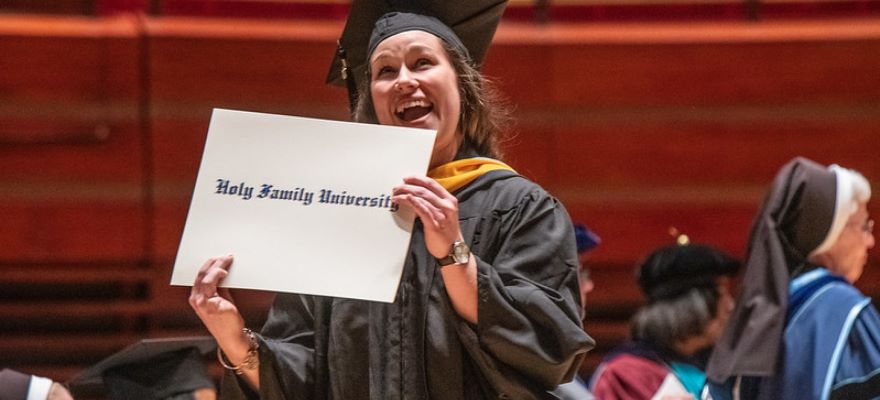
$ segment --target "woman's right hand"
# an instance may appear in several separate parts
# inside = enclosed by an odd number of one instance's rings
[[[228,275],[228,271],[233,261],[232,255],[209,258],[199,270],[188,301],[208,330],[223,348],[224,343],[237,343],[240,339],[244,321],[232,298],[229,289],[218,287],[224,278]]]
[[[228,271],[233,261],[232,255],[210,258],[199,270],[190,295],[189,302],[206,327],[215,339],[228,360],[234,365],[239,366],[247,359],[251,344],[250,340],[244,331],[245,325],[244,320],[234,302],[228,289],[219,287],[224,278],[228,275]],[[259,390],[259,377],[257,369],[245,369],[242,376],[255,390]]]

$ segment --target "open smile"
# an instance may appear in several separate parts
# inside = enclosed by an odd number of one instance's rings
[[[410,100],[400,104],[395,111],[396,117],[405,122],[412,122],[428,114],[433,111],[433,105],[425,100]]]

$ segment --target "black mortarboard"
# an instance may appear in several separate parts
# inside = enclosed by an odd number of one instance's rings
[[[204,388],[214,388],[214,384],[207,371],[201,356],[217,348],[215,340],[209,336],[195,337],[152,339],[145,339],[133,344],[103,360],[74,377],[68,384],[74,394],[104,392],[112,399],[139,400],[156,400],[184,398],[193,391]]]
[[[445,1],[407,0],[353,0],[349,16],[339,41],[338,50],[331,64],[326,83],[347,86],[352,107],[356,99],[357,80],[365,75],[371,39],[377,22],[388,13],[394,12],[418,14],[433,17],[449,27],[463,44],[476,67],[481,66],[506,4],[506,0],[455,0]],[[408,29],[395,31],[399,34]],[[422,25],[425,21],[414,21]],[[404,22],[400,18],[397,22]]]
[[[712,247],[695,244],[665,246],[653,251],[640,266],[638,272],[638,283],[650,302],[677,297],[696,287],[714,287],[716,277],[733,274],[739,269],[740,263],[735,259]]]

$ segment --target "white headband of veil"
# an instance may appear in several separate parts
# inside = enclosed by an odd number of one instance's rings
[[[832,224],[823,242],[810,253],[810,256],[823,253],[832,247],[837,240],[847,223],[849,217],[856,212],[861,203],[865,203],[871,198],[871,190],[870,185],[864,176],[858,172],[854,170],[841,167],[837,164],[833,164],[827,168],[835,173],[837,186],[836,193],[835,211]]]

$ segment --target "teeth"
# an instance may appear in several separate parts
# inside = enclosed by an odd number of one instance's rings
[[[412,100],[399,104],[395,112],[398,113],[402,113],[405,109],[415,107],[428,107],[429,103],[423,100]]]

